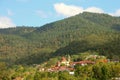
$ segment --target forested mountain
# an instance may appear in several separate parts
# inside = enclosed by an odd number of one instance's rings
[[[100,55],[104,55],[112,59],[118,57],[116,58],[120,59],[120,17],[113,17],[109,15],[105,14],[101,14],[84,12],[84,13],[71,17],[41,26],[42,27],[29,27],[25,26],[13,28],[5,29],[1,29],[0,32],[0,61],[4,61],[9,63],[12,64],[18,63],[27,64],[32,64],[41,63],[48,60],[53,57],[60,56],[68,54],[72,55],[80,53],[83,53],[87,51],[94,51],[100,54]]]

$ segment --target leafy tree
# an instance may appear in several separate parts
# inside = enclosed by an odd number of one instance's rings
[[[93,66],[93,78],[96,78],[98,80],[102,80],[100,79],[107,80],[111,78],[111,74],[109,65],[101,63],[99,64],[97,64]]]

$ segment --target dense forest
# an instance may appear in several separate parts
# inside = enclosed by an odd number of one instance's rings
[[[57,57],[59,56],[63,56],[67,54],[72,55],[82,53],[89,51],[98,53],[100,55],[104,55],[111,59],[120,59],[120,17],[115,17],[105,14],[91,13],[85,12],[72,17],[71,17],[41,26],[42,27],[26,26],[18,26],[15,28],[0,29],[0,62],[4,62],[10,65],[17,64],[25,64],[23,65],[30,64],[38,64],[43,63],[51,58]]]

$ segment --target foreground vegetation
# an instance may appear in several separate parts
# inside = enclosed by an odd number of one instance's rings
[[[26,80],[111,80],[115,78],[119,78],[120,76],[120,63],[115,63],[111,62],[106,64],[102,63],[98,63],[94,65],[88,65],[84,66],[76,65],[75,68],[75,73],[74,75],[70,75],[68,71],[56,72],[41,72],[36,68],[32,66],[31,67],[18,65],[16,66],[10,67],[12,68],[7,68],[4,63],[0,63],[0,65],[3,65],[1,66],[0,67],[0,80],[23,80],[21,79]]]

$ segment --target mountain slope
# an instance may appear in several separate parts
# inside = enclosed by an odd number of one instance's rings
[[[11,63],[17,63],[28,64],[41,63],[50,59],[51,57],[60,55],[71,54],[71,55],[83,52],[89,51],[95,51],[99,53],[100,54],[105,55],[111,57],[108,55],[116,55],[120,56],[120,52],[119,48],[120,42],[119,44],[120,36],[120,18],[118,17],[113,17],[106,14],[89,13],[85,12],[86,13],[79,14],[75,16],[71,17],[58,21],[44,25],[40,27],[21,27],[6,29],[1,29],[0,32],[0,45],[1,43],[0,50],[0,61],[3,61]],[[43,58],[44,56],[44,60]]]
[[[42,42],[43,43],[47,43],[42,46],[48,45],[48,43],[50,48],[52,43],[52,46],[54,45],[59,48],[60,47],[66,46],[67,45],[71,42],[75,40],[80,40],[88,36],[90,36],[90,34],[94,34],[99,36],[100,35],[105,35],[103,34],[108,35],[106,34],[117,32],[119,29],[120,19],[117,17],[113,17],[106,14],[87,13],[82,13],[84,14],[81,14],[65,19],[58,21],[48,24],[45,25],[35,30],[34,32],[27,35],[25,35],[29,38],[27,39],[30,39],[34,41],[35,40],[40,40],[42,45]],[[114,25],[118,25],[117,27]],[[94,20],[89,20],[92,19]],[[89,19],[88,18],[89,16]]]

